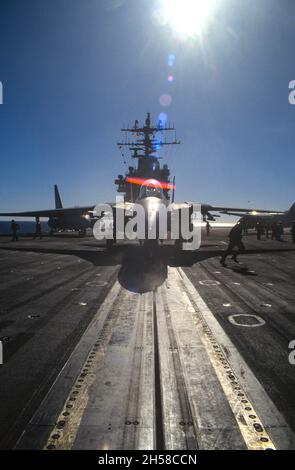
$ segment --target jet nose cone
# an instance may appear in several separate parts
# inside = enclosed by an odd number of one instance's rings
[[[151,218],[155,218],[157,214],[160,210],[161,202],[158,198],[147,198],[143,201],[143,205],[145,212],[146,216],[148,216]]]
[[[162,204],[161,200],[157,198],[151,197],[144,200],[142,204],[144,208],[145,213],[145,217],[146,237],[150,239],[155,239],[159,238],[159,227],[160,217],[164,217],[164,213],[162,211]]]

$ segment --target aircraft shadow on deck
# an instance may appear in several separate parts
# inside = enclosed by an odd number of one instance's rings
[[[109,251],[102,249],[98,252],[95,245],[88,245],[95,249],[73,249],[34,247],[0,246],[1,250],[50,254],[75,256],[88,262],[93,264],[93,266],[121,266],[118,275],[118,280],[123,287],[132,292],[142,293],[154,291],[164,283],[168,275],[168,266],[173,267],[191,267],[196,264],[211,258],[219,258],[225,250],[210,250],[202,249],[192,253],[188,251],[186,252],[177,253],[173,246],[163,246],[158,248],[153,256],[148,256],[144,249],[137,246],[118,246]],[[295,251],[294,248],[274,248],[270,249],[251,249],[247,250],[241,256],[267,253],[288,252]],[[244,266],[235,265],[228,268],[243,275],[248,275],[248,269]]]

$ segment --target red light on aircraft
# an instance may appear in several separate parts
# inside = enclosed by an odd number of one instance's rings
[[[157,181],[157,180],[148,180],[140,178],[132,177],[128,177],[127,176],[126,181],[132,184],[139,185],[145,184],[145,186],[154,187],[155,183],[155,181],[160,185],[161,185],[162,189],[167,189],[167,190],[171,189],[175,189],[175,185],[174,185],[170,183]]]

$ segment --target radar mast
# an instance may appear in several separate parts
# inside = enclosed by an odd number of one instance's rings
[[[176,145],[180,144],[175,135],[174,140],[170,141],[163,137],[165,133],[173,131],[175,132],[175,128],[170,123],[167,125],[160,120],[156,126],[151,123],[150,113],[147,113],[144,126],[140,127],[137,119],[132,127],[124,127],[120,130],[125,133],[123,141],[117,143],[120,150],[126,146],[130,150],[132,158],[137,161],[136,166],[130,166],[128,172],[125,176],[119,175],[115,182],[118,187],[118,192],[125,194],[124,199],[127,202],[135,202],[139,194],[141,183],[150,178],[158,180],[161,184],[166,198],[170,200],[169,191],[174,188],[169,179],[170,171],[166,163],[161,167],[159,160],[162,159],[157,154],[160,149],[165,146]],[[162,134],[162,138],[157,138],[158,133]]]

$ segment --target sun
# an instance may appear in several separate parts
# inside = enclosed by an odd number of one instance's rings
[[[169,25],[179,36],[184,38],[195,37],[201,34],[206,26],[209,19],[213,12],[218,0],[160,0],[161,15],[164,23]]]

